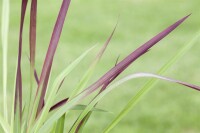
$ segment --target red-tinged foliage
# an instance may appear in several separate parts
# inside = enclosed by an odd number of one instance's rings
[[[35,63],[35,57],[36,41],[36,29],[37,13],[37,0],[32,0],[31,6],[30,19],[30,32],[29,36],[30,42],[30,63],[33,71],[34,71]]]
[[[118,75],[124,71],[129,65],[137,59],[144,54],[153,46],[158,42],[168,35],[170,33],[176,28],[185,20],[191,15],[189,15],[179,20],[161,32],[157,35],[141,46],[134,51],[130,54],[124,59],[120,62],[114,67],[110,70],[98,80],[86,89],[87,93],[86,96],[88,95],[106,83],[110,80],[117,77],[117,75]]]
[[[55,53],[59,41],[63,26],[68,10],[71,0],[63,0],[63,1],[58,17],[55,25],[54,28],[50,42],[47,52],[45,60],[43,66],[39,82],[38,88],[40,88],[40,86],[44,84],[48,84],[49,74],[51,70],[51,67]],[[38,90],[39,94],[40,92],[41,91],[41,94],[39,103],[37,111],[37,115],[41,111],[43,102],[46,93],[46,89],[45,85],[42,89],[42,90]]]
[[[60,107],[66,103],[67,103],[68,99],[67,97],[66,99],[64,99],[54,105],[50,108],[50,111],[52,111]]]
[[[22,80],[21,67],[21,63],[22,47],[22,39],[23,33],[22,35],[23,31],[24,21],[27,5],[28,0],[22,0],[21,11],[21,17],[19,37],[19,41],[18,56],[17,72],[16,78],[16,82],[15,95],[15,105],[14,109],[16,114],[16,109],[17,107],[15,106],[19,105],[20,119],[22,118]]]

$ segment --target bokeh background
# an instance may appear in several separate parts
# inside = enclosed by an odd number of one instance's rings
[[[154,73],[166,62],[175,55],[178,50],[189,42],[197,33],[200,28],[200,0],[72,0],[63,31],[54,61],[51,81],[71,62],[83,52],[90,47],[98,43],[97,47],[65,81],[59,94],[62,98],[67,97],[80,79],[81,75],[86,71],[91,61],[98,50],[104,43],[116,24],[119,16],[119,23],[114,36],[107,50],[99,64],[93,77],[90,83],[94,82],[108,70],[115,65],[115,61],[120,54],[120,61],[136,48],[165,28],[177,20],[191,13],[193,15],[171,34],[160,42],[147,53],[129,67],[120,77],[127,75],[128,73],[141,72],[149,72]],[[160,81],[135,107],[111,132],[114,133],[200,133],[200,92],[195,91],[178,85]],[[128,82],[109,94],[97,106],[110,111],[114,113],[94,113],[85,128],[84,133],[92,133],[101,132],[111,120],[115,117],[131,98],[148,79],[144,78]],[[37,54],[36,57],[36,68],[39,74],[41,70],[53,27],[62,1],[60,0],[38,0]],[[200,41],[198,41],[193,48],[164,75],[199,85],[200,71]],[[9,75],[8,79],[9,95],[9,100],[11,101],[14,79],[18,45],[18,40],[21,0],[11,0],[9,43]],[[27,56],[29,52],[28,34],[29,22],[30,0],[26,17],[24,32],[22,66],[23,75],[24,101],[26,98],[26,93],[29,86],[29,62]],[[74,121],[79,111],[73,111],[68,121],[67,128]],[[2,85],[2,76],[0,82]],[[3,104],[1,99],[0,105]],[[3,93],[0,93],[1,98]]]

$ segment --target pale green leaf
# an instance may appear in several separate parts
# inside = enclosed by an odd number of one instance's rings
[[[105,129],[104,132],[107,133],[115,126],[119,123],[124,116],[128,114],[131,109],[135,106],[142,97],[143,96],[152,88],[155,86],[158,80],[156,79],[151,79],[142,87],[136,95],[134,95],[128,103],[123,109],[113,120]],[[191,41],[180,49],[166,64],[161,67],[161,69],[156,73],[159,74],[163,74],[174,64],[184,55],[188,52],[195,43],[200,36],[200,33],[198,33]]]
[[[2,55],[3,61],[3,68],[2,70],[3,76],[2,80],[3,78],[3,103],[4,115],[5,121],[8,121],[8,117],[7,96],[7,67],[7,54],[8,40],[9,24],[9,9],[10,5],[9,4],[9,0],[3,0],[2,9],[2,21],[1,30],[2,28],[1,32],[2,46],[2,51],[3,57]]]
[[[51,107],[56,96],[56,93],[58,89],[60,84],[65,77],[80,63],[83,59],[94,47],[91,48],[85,52],[79,57],[74,61],[63,71],[62,72],[55,80],[50,91],[49,95],[47,99],[44,107],[37,121],[32,130],[32,132],[37,132],[40,127],[43,123],[48,115],[49,110]]]
[[[10,128],[9,124],[5,121],[1,115],[0,116],[0,124],[3,129],[5,133],[10,133]]]

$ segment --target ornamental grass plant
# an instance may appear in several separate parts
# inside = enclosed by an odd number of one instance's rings
[[[142,45],[130,53],[123,59],[118,58],[114,66],[111,68],[95,82],[91,82],[92,77],[100,60],[113,37],[118,25],[118,21],[117,23],[102,47],[91,62],[87,69],[83,71],[84,75],[77,75],[81,78],[76,84],[69,96],[55,103],[55,100],[59,98],[58,92],[59,93],[64,82],[68,82],[66,79],[72,71],[73,72],[95,47],[93,46],[84,52],[74,60],[59,73],[55,79],[51,77],[54,58],[65,21],[67,21],[67,15],[69,10],[75,10],[70,8],[71,0],[63,0],[55,23],[46,53],[44,62],[41,66],[41,74],[36,69],[36,54],[41,51],[36,51],[37,38],[37,19],[38,9],[37,0],[21,0],[21,13],[19,31],[19,40],[16,70],[15,79],[13,94],[11,103],[9,102],[7,93],[8,89],[8,54],[9,54],[7,49],[9,42],[8,43],[10,8],[10,4],[9,0],[3,0],[2,3],[1,36],[2,48],[2,91],[3,111],[0,115],[0,124],[3,132],[8,133],[66,133],[64,132],[74,133],[83,132],[86,125],[92,114],[97,112],[106,113],[111,113],[106,109],[98,108],[98,103],[109,93],[117,88],[123,83],[137,79],[149,78],[150,80],[143,85],[127,104],[101,132],[110,132],[128,113],[141,99],[159,80],[163,80],[181,85],[185,88],[189,88],[200,92],[200,86],[163,76],[165,72],[193,46],[199,37],[198,33],[192,40],[177,51],[175,55],[162,66],[157,72],[153,73],[140,72],[132,73],[124,77],[119,77],[120,74],[142,56],[149,52],[153,52],[153,46],[160,42],[164,38],[190,17],[190,14],[176,21]],[[26,70],[22,69],[23,64],[22,62],[23,46],[28,44],[23,43],[24,24],[27,10],[30,10],[29,38],[29,53],[27,59],[30,63]],[[27,71],[30,71],[28,86],[28,88],[24,88],[24,82],[22,77],[23,73],[27,73]],[[82,113],[77,113],[77,117],[75,121],[69,119],[70,112],[76,110]],[[66,122],[71,122],[71,128],[66,127]],[[86,98],[89,102],[86,104],[83,102]],[[29,98],[23,99],[24,94]],[[30,3],[30,9],[29,8],[28,3]]]

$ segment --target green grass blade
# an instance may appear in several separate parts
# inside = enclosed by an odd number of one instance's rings
[[[17,103],[16,106],[17,104],[16,109],[14,121],[14,133],[21,133],[21,126],[20,113],[19,107],[18,103],[19,105],[18,101]]]
[[[3,0],[2,9],[2,23],[1,27],[2,27],[1,33],[2,43],[2,51],[3,57],[2,55],[3,61],[3,70],[2,68],[3,76],[3,103],[4,113],[4,117],[6,122],[8,121],[8,117],[7,102],[7,59],[8,61],[7,56],[8,39],[9,25],[9,0]]]
[[[155,78],[168,81],[171,82],[179,84],[193,89],[200,91],[200,87],[195,85],[184,82],[177,80],[172,79],[165,77],[153,74],[145,73],[137,73],[124,77],[126,78],[123,78],[111,85],[101,93],[97,96],[94,99],[85,109],[80,115],[77,121],[81,120],[87,116],[88,112],[90,112],[93,107],[94,106],[95,106],[97,102],[98,102],[107,94],[111,91],[113,90],[120,85],[130,80],[140,78],[148,77]],[[77,127],[79,123],[75,123],[75,124],[71,130],[70,129],[70,133],[72,133],[76,132],[76,128],[74,127]],[[136,99],[140,97],[139,96],[143,95],[144,91],[142,93],[136,94],[138,96],[134,98]],[[107,130],[107,129],[103,132],[108,132],[111,130]]]
[[[118,24],[118,21],[110,35],[103,46],[98,53],[96,57],[92,63],[89,68],[84,75],[83,78],[82,78],[77,86],[77,88],[75,88],[71,95],[69,100],[84,89],[84,88],[88,87],[86,86],[89,81],[91,78],[93,74],[96,67],[96,66],[104,53],[114,34]],[[79,127],[81,130],[83,125],[84,126],[92,113],[91,111],[90,115],[89,113],[86,118],[85,117],[82,124],[82,121]],[[76,122],[78,122],[77,120]]]
[[[90,112],[87,113],[87,114],[81,121],[76,129],[76,133],[82,133],[83,130],[87,122],[92,114],[91,110]]]
[[[59,133],[64,133],[65,117],[65,113],[59,120],[57,123],[56,128],[56,132]]]
[[[68,100],[67,104],[64,105],[55,111],[54,114],[53,114],[47,119],[43,125],[39,130],[38,133],[42,133],[47,132],[58,119],[67,111],[74,107],[75,105],[83,99],[84,99],[86,95],[88,95],[89,92],[88,91],[84,91],[84,92],[75,97],[69,101]]]
[[[10,127],[6,121],[5,121],[1,115],[0,116],[0,124],[2,127],[5,133],[10,133]]]
[[[14,85],[13,88],[14,92],[13,90],[12,103],[11,116],[10,120],[11,124],[11,133],[14,133],[14,125],[15,111],[15,93],[16,83],[14,80],[13,85]],[[16,65],[15,76],[16,78],[17,72],[17,63],[18,63],[16,58]]]
[[[114,28],[110,35],[103,46],[100,50],[95,58],[82,78],[75,89],[73,91],[71,94],[71,97],[70,95],[69,100],[84,89],[87,85],[87,84],[91,78],[93,74],[96,67],[96,66],[100,60],[104,53],[112,38],[114,34],[117,27],[117,24],[119,23],[117,23]]]
[[[65,77],[80,63],[83,59],[94,47],[91,48],[85,52],[78,58],[65,69],[55,80],[50,91],[49,95],[47,99],[44,107],[37,121],[32,130],[32,132],[37,132],[40,127],[45,120],[51,107],[53,104],[53,102],[56,96],[56,93],[58,89],[60,84]]]
[[[87,88],[81,93],[72,99],[66,104],[59,109],[51,116],[50,116],[39,130],[38,132],[41,133],[48,131],[48,130],[63,114],[75,105],[86,97],[95,91],[111,78],[117,75],[123,71],[133,62],[145,53],[149,49],[166,36],[178,26],[185,20],[191,15],[189,15],[179,20],[161,32],[148,41],[130,54],[123,60],[119,63],[113,68],[109,70],[109,71],[93,84],[91,85]],[[85,116],[86,116],[86,114],[82,115]],[[81,119],[83,119],[82,117]],[[91,108],[90,109],[91,111]]]
[[[80,81],[77,86],[73,91],[71,94],[69,99],[73,98],[73,97],[85,88],[93,73],[95,69],[95,67],[97,63],[96,61],[94,65],[93,63],[86,72]]]
[[[72,108],[69,110],[83,110],[88,106],[86,105],[77,105]],[[91,111],[102,112],[106,113],[110,113],[110,112],[103,109],[98,108],[94,107],[93,107]]]
[[[77,121],[81,121],[87,114],[98,101],[106,95],[106,93],[110,92],[113,89],[126,81],[128,81],[125,79],[124,81],[123,79],[115,83],[105,90],[90,103],[86,109],[82,112]],[[160,74],[164,73],[168,68],[172,65],[183,55],[190,49],[199,36],[199,33],[191,42],[180,50],[176,55],[177,56],[175,56],[164,65],[158,72]],[[143,95],[149,87],[151,85],[152,85],[151,88],[155,84],[157,80],[151,79],[153,80],[151,80],[146,84],[144,88],[146,89],[141,89],[137,95],[136,93],[136,96],[134,100]],[[76,126],[77,128],[79,123],[74,123],[76,124],[72,126],[74,127],[70,130],[70,133],[72,133],[76,132]],[[104,132],[109,132],[111,128],[112,130],[113,125],[116,124],[114,120],[114,124],[111,124],[111,126],[109,125]],[[125,107],[130,107],[130,104],[129,104]],[[136,77],[133,78],[137,78],[137,74]],[[121,115],[119,117],[122,118]],[[118,117],[116,118],[118,119]]]
[[[156,79],[151,79],[143,86],[135,96],[133,96],[126,106],[123,109],[114,119],[105,129],[104,132],[107,133],[115,126],[119,123],[122,118],[133,108],[142,97],[143,96],[152,88],[155,86],[158,80]],[[162,67],[161,68],[157,73],[158,74],[163,74],[178,60],[188,51],[191,49],[191,48],[195,43],[200,36],[200,33],[198,33],[190,42],[179,50],[175,56],[174,56]]]
[[[56,128],[57,124],[56,122],[53,126],[53,127],[50,131],[50,133],[56,133]]]

